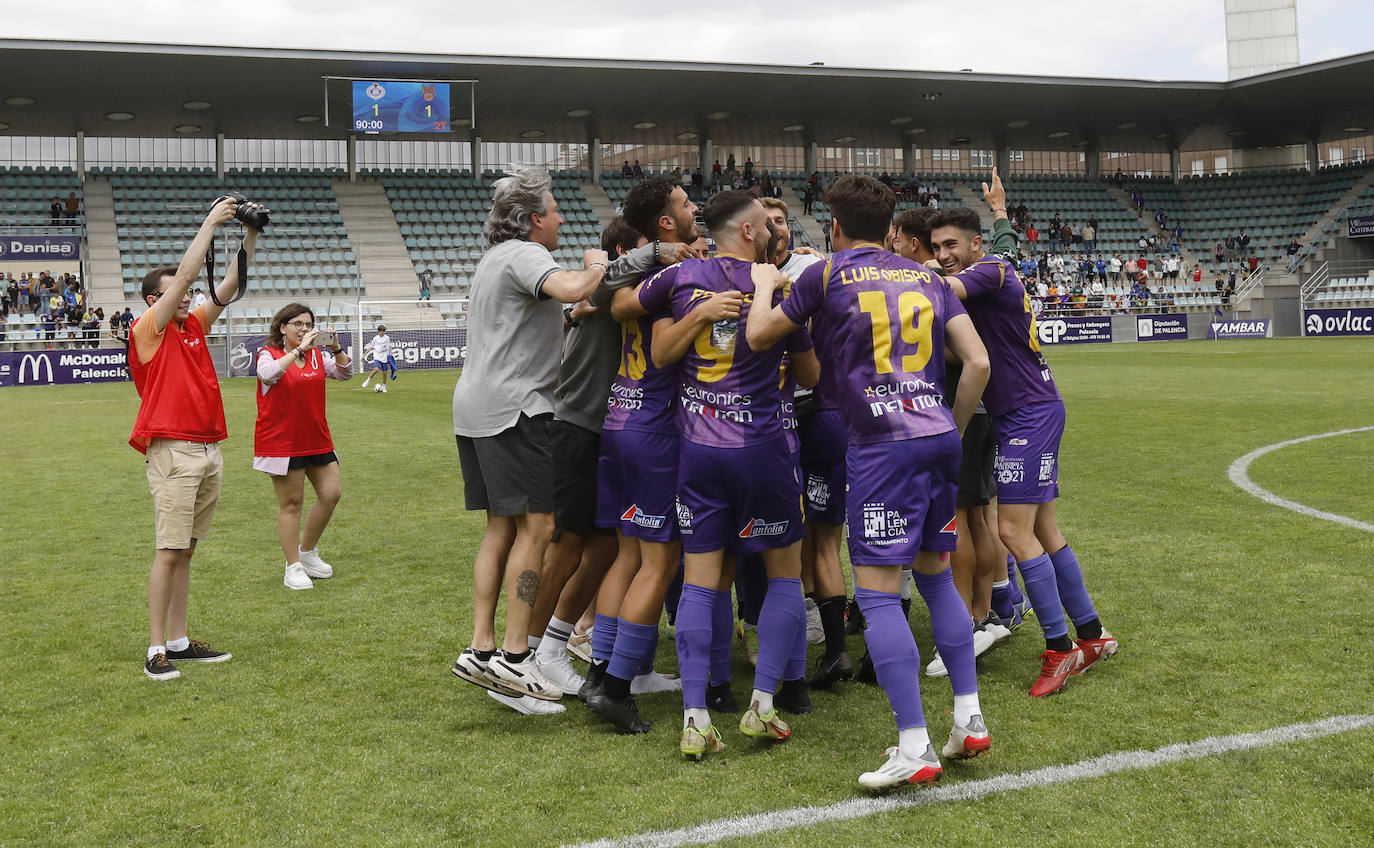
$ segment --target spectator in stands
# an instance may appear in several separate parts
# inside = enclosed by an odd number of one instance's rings
[[[1258,271],[1259,259],[1257,255],[1251,253],[1247,260],[1248,271],[1247,276],[1255,274]]]
[[[751,157],[747,157],[743,169],[744,177],[746,182],[752,179],[754,168],[754,164]]]
[[[312,580],[332,577],[333,569],[319,554],[318,543],[341,496],[339,465],[326,418],[325,379],[347,381],[353,374],[353,363],[335,338],[327,352],[314,346],[323,329],[316,327],[314,311],[304,304],[292,303],[280,309],[272,319],[267,340],[257,356],[258,389],[253,468],[271,476],[278,504],[277,533],[286,561],[283,584],[293,590],[313,588]],[[304,533],[301,524],[305,480],[309,480],[317,498],[305,517]]]
[[[108,322],[109,335],[111,339],[117,347],[127,348],[128,337],[126,328],[123,321],[123,313],[114,310],[109,317]]]
[[[1243,229],[1238,239],[1238,248],[1241,256],[1243,257],[1248,255],[1250,250],[1251,238]]]
[[[1181,243],[1183,239],[1184,232],[1181,223],[1176,223],[1174,229],[1174,237],[1177,241]]]
[[[1069,303],[1071,310],[1076,312],[1081,311],[1086,307],[1087,299],[1085,289],[1081,282],[1075,282],[1071,290]]]
[[[1119,255],[1110,256],[1108,263],[1108,267],[1111,279],[1115,283],[1119,283],[1121,279],[1121,274],[1123,265]]]
[[[1028,223],[1025,230],[1025,236],[1030,249],[1034,251],[1037,249],[1040,236],[1039,230],[1034,227],[1033,223]]]
[[[1076,220],[1071,223],[1069,227],[1069,231],[1071,235],[1071,244],[1078,245],[1083,242],[1083,232],[1082,228]]]
[[[1018,217],[1024,227],[1030,227],[1032,220],[1031,214],[1027,205],[1022,201],[1017,208]]]
[[[1202,278],[1202,271],[1201,266],[1195,263],[1192,273],[1193,289],[1200,289],[1200,285]]]
[[[1107,276],[1107,261],[1100,256],[1093,263],[1096,274],[1098,280],[1105,283]]]
[[[1302,246],[1295,237],[1292,237],[1289,244],[1286,249],[1290,272],[1295,274],[1301,261],[1300,256]]]
[[[1099,222],[1097,217],[1095,213],[1091,213],[1089,217],[1087,223],[1096,231],[1099,227]]]
[[[7,338],[8,306],[4,308],[0,308],[0,342],[5,342]]]
[[[205,305],[208,301],[208,296],[198,287],[195,288],[191,298],[191,309],[195,309]]]
[[[1096,250],[1096,228],[1090,219],[1088,224],[1082,230],[1083,243],[1085,251],[1093,254]]]
[[[727,156],[726,172],[733,173],[736,169],[736,159],[734,153],[732,152]]]
[[[431,288],[433,277],[433,272],[429,269],[425,269],[418,273],[419,291],[419,300],[427,302],[431,300]]]
[[[43,332],[43,338],[46,349],[54,349],[56,333],[58,325],[58,318],[50,309],[42,313],[40,320]]]
[[[632,168],[633,177],[636,179],[644,179],[644,172],[638,159],[635,159]]]
[[[1152,237],[1141,236],[1138,241],[1138,245],[1139,251],[1142,255],[1146,253],[1149,247]]]
[[[69,223],[75,223],[79,209],[79,202],[73,190],[69,195],[65,202],[65,208],[66,218]]]
[[[624,160],[622,165],[621,174],[624,177],[631,178],[634,174],[633,170],[630,165],[629,160]]]
[[[57,196],[54,196],[49,208],[51,223],[55,225],[60,222],[63,212],[63,205]]]
[[[720,162],[718,159],[713,161],[712,171],[713,181],[715,181],[722,175],[722,167]]]
[[[22,309],[20,297],[20,291],[18,283],[13,277],[8,277],[4,274],[0,274],[0,280],[3,280],[5,300],[5,306],[8,311],[17,311]]]
[[[1124,271],[1126,279],[1129,283],[1134,283],[1137,277],[1138,265],[1134,258],[1127,258],[1124,264]]]
[[[1066,251],[1071,250],[1074,244],[1074,237],[1072,228],[1068,222],[1064,222],[1060,228],[1060,239],[1063,244]]]
[[[20,310],[31,313],[35,311],[34,306],[34,295],[31,281],[26,272],[22,272],[17,282],[19,293]]]
[[[1105,292],[1105,287],[1101,278],[1093,281],[1089,289],[1090,293],[1090,297],[1089,304],[1092,309],[1099,311],[1103,308]]]

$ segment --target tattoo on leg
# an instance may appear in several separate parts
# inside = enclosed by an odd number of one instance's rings
[[[539,574],[533,570],[526,570],[517,576],[516,591],[518,599],[531,607],[535,604],[539,587]]]

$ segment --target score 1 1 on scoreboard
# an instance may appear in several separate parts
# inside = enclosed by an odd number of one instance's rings
[[[353,131],[368,133],[450,133],[450,87],[448,83],[411,81],[361,80],[354,79],[352,83]]]

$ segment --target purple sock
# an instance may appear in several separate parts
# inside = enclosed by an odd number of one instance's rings
[[[676,621],[676,641],[680,674],[682,682],[683,704],[685,709],[706,708],[706,689],[708,681],[710,664],[710,650],[712,633],[711,616],[715,590],[684,582],[680,599]]]
[[[970,616],[952,580],[952,572],[948,569],[939,574],[931,575],[914,572],[916,586],[929,610],[935,645],[947,668],[954,695],[976,694],[977,690],[976,670],[973,649],[973,630]]]
[[[804,599],[802,625],[797,630],[793,645],[784,670],[783,681],[790,681],[805,680],[806,676],[807,654],[807,630],[805,616]]]
[[[1075,626],[1098,619],[1098,614],[1086,589],[1079,563],[1071,547],[1067,546],[1050,555],[1061,600]]]
[[[902,612],[900,595],[855,587],[855,600],[864,616],[866,626],[864,636],[878,680],[888,697],[899,730],[927,725],[921,704],[919,684],[920,656],[910,627]]]
[[[596,614],[594,621],[592,637],[592,655],[594,661],[609,662],[612,656],[617,634],[618,618]]]
[[[711,619],[712,633],[710,652],[710,682],[717,685],[730,682],[732,674],[731,667],[731,652],[734,633],[734,609],[731,593],[728,589],[715,593]]]
[[[768,587],[760,612],[758,628],[759,646],[754,688],[767,692],[776,692],[795,644],[797,629],[805,629],[805,610],[800,578],[772,578],[767,581]]]
[[[1026,595],[1030,598],[1046,640],[1067,638],[1068,629],[1064,619],[1053,565],[1048,554],[1043,554],[1030,560],[1018,563]]]
[[[608,674],[626,681],[630,681],[639,674],[642,667],[646,661],[651,665],[658,632],[657,626],[637,624],[619,618],[614,651],[608,669]]]
[[[638,674],[647,674],[653,671],[654,661],[656,657],[659,640],[659,631],[655,624],[650,648],[641,663]]]

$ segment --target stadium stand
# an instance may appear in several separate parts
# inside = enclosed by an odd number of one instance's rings
[[[84,204],[81,186],[73,169],[69,167],[25,167],[0,168],[0,225],[45,226],[52,235],[71,232],[73,227],[79,227],[84,217]],[[50,205],[54,197],[64,202],[74,191],[80,204],[75,222],[65,222],[52,229],[53,223],[50,213]]]
[[[465,293],[473,271],[487,246],[482,231],[491,202],[491,184],[505,173],[488,170],[475,180],[468,170],[430,172],[368,170],[363,176],[381,179],[417,274],[427,270],[434,272],[433,293]],[[570,267],[581,267],[583,248],[599,244],[601,225],[580,185],[587,173],[576,171],[556,171],[553,175],[553,192],[565,221],[560,231],[560,247],[554,257]]]

